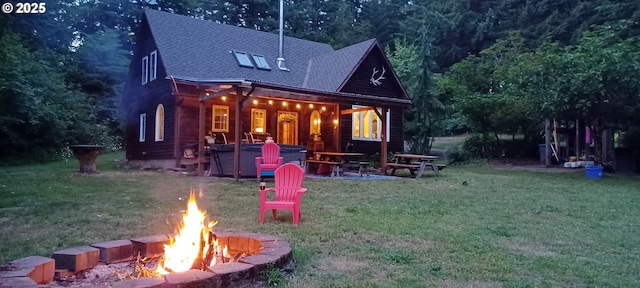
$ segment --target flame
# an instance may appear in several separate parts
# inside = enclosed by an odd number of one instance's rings
[[[213,232],[213,228],[217,223],[217,221],[212,221],[205,225],[206,219],[206,211],[199,210],[193,190],[189,196],[186,213],[183,216],[183,220],[179,228],[179,231],[175,238],[170,238],[170,245],[164,245],[164,255],[157,268],[157,272],[161,274],[168,274],[171,272],[181,272],[190,270],[196,261],[202,261],[204,255],[208,255],[209,249],[217,249],[212,251],[217,254],[228,256],[227,247],[222,248],[218,246],[217,240],[211,241],[209,234]],[[208,266],[212,266],[216,264],[218,256],[213,258]]]

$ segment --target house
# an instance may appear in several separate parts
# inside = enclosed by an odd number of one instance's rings
[[[319,143],[327,151],[342,151],[348,142],[353,144],[353,150],[370,154],[381,153],[382,165],[386,165],[386,152],[403,151],[403,109],[412,104],[378,42],[374,38],[336,51],[326,44],[202,20],[155,10],[145,10],[138,32],[123,101],[127,120],[125,138],[127,159],[134,164],[166,168],[178,166],[188,144],[197,143],[197,151],[203,151],[206,136],[211,133],[236,145],[234,177],[239,178],[240,144],[248,131],[261,140],[270,134],[278,144],[303,145],[312,148]],[[207,160],[203,153],[197,153],[200,174]]]

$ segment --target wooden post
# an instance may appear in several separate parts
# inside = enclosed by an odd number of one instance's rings
[[[340,104],[335,104],[334,111],[335,109],[335,113],[334,117],[336,117],[330,121],[332,121],[331,125],[334,127],[333,132],[334,142],[336,146],[336,151],[340,151],[347,152],[342,150],[343,149],[340,137],[340,133],[341,129],[340,130],[341,122]],[[333,123],[334,119],[335,120],[338,119],[338,124]]]
[[[176,107],[175,113],[174,132],[174,156],[176,160],[175,166],[176,168],[180,168],[180,163],[184,153],[183,148],[180,144],[181,120],[181,111],[182,107],[179,101]]]
[[[205,130],[205,121],[206,111],[204,101],[199,101],[199,120],[198,143],[198,157],[197,176],[204,176],[205,153],[204,152]]]
[[[234,147],[234,179],[239,180],[241,175],[240,174],[241,149],[242,134],[243,132],[241,123],[243,95],[241,88],[236,87],[236,95],[235,120],[235,131],[234,142],[235,140]]]
[[[381,120],[382,125],[381,134],[381,169],[383,172],[383,174],[386,174],[387,158],[387,112],[388,114],[387,109],[386,107],[382,107]]]
[[[610,128],[604,128],[602,132],[601,142],[602,144],[601,148],[602,150],[601,163],[599,164],[604,164],[609,162],[610,160],[610,156],[612,149],[612,129]]]
[[[549,119],[545,119],[545,125],[544,123],[545,129],[545,166],[547,167],[551,166],[550,160],[551,152],[550,146],[551,142],[550,131],[550,121]]]

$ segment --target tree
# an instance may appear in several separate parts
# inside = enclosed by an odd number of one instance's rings
[[[534,53],[527,53],[520,56],[516,62],[502,73],[507,81],[507,87],[520,97],[534,103],[535,111],[543,117],[565,119],[578,119],[588,124],[593,131],[596,162],[600,163],[603,158],[601,134],[607,127],[627,127],[639,124],[640,102],[640,66],[636,59],[640,59],[640,36],[627,37],[629,26],[635,24],[627,22],[616,22],[597,27],[592,31],[586,31],[575,46],[562,47],[556,44],[545,44]]]
[[[0,158],[13,157],[31,159],[49,159],[71,144],[99,144],[106,131],[96,122],[91,103],[80,93],[67,86],[65,81],[63,56],[47,49],[31,50],[24,46],[20,37],[9,31],[0,38],[0,62],[5,64],[0,65],[0,149]]]
[[[434,92],[434,88],[432,78],[435,65],[431,56],[431,39],[428,35],[426,25],[422,24],[420,28],[418,37],[411,44],[401,41],[395,41],[396,52],[392,53],[390,57],[392,63],[399,72],[399,76],[405,83],[413,105],[405,115],[405,134],[411,144],[411,150],[415,153],[427,154],[431,148],[438,124],[444,114],[445,108]]]
[[[511,33],[509,37],[498,42],[489,48],[482,51],[479,56],[472,56],[452,66],[437,82],[438,91],[446,97],[453,99],[458,119],[464,119],[472,130],[483,134],[483,145],[488,144],[484,142],[493,140],[490,150],[500,153],[502,144],[500,134],[510,134],[515,141],[515,135],[523,135],[525,144],[536,136],[535,129],[540,121],[531,115],[532,103],[509,88],[510,73],[506,72],[516,63],[520,62],[519,56],[526,51],[523,38],[517,33]]]

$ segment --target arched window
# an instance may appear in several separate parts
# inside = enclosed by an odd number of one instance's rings
[[[310,118],[310,134],[311,136],[316,135],[320,136],[321,132],[321,118],[320,113],[316,110],[315,110],[311,113]]]
[[[164,139],[164,108],[162,104],[158,104],[156,111],[155,132],[155,141],[163,141]]]

